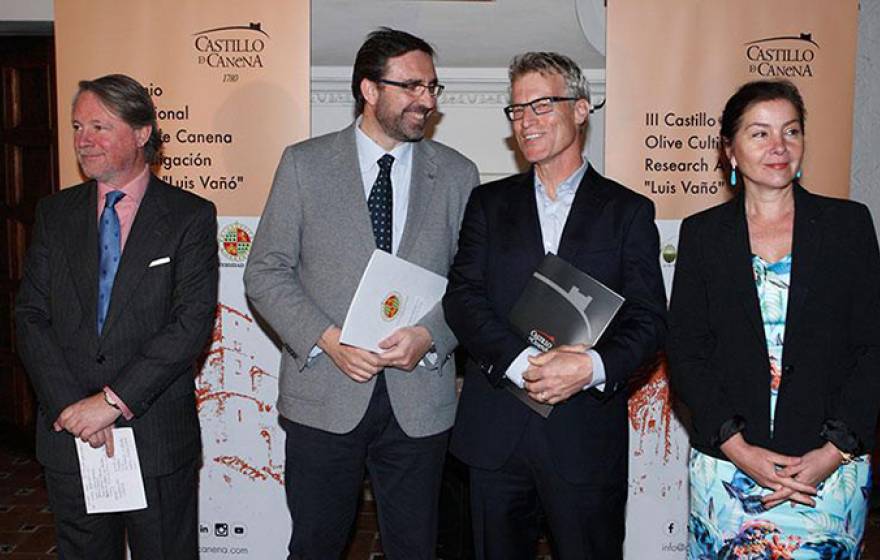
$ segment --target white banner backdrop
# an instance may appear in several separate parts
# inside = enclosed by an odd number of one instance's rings
[[[629,482],[629,497],[627,507],[627,537],[625,543],[625,558],[629,560],[674,558],[684,558],[687,538],[688,483],[687,466],[689,447],[687,434],[673,409],[664,363],[640,387],[629,399],[630,443]],[[667,297],[670,293],[678,240],[678,231],[681,220],[657,220],[661,248],[660,261]]]
[[[247,307],[242,286],[243,264],[258,222],[258,218],[223,216],[218,219],[221,245],[220,302],[210,347],[201,374],[196,381],[197,404],[202,428],[204,462],[200,480],[200,558],[243,557],[257,559],[284,558],[291,528],[284,495],[284,432],[279,427],[275,409],[279,355],[277,348],[260,327]]]

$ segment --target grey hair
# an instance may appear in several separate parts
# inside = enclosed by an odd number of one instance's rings
[[[568,96],[586,100],[590,104],[590,97],[589,84],[578,66],[571,58],[556,52],[527,52],[513,57],[508,69],[509,80],[511,84],[518,78],[525,74],[532,72],[537,72],[544,75],[553,74],[560,74],[565,80]]]

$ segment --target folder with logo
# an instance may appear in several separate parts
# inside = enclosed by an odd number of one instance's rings
[[[624,302],[624,298],[592,277],[552,253],[548,253],[533,274],[509,315],[509,320],[514,329],[532,345],[544,353],[558,345],[584,344],[591,348],[596,344]],[[544,417],[549,415],[552,405],[537,402],[528,397],[527,393],[512,383],[507,383],[507,388],[526,404]]]
[[[376,249],[369,260],[348,310],[340,336],[340,342],[362,348],[377,353],[381,353],[378,343],[397,329],[414,325],[442,299],[447,282],[447,278],[381,250]]]

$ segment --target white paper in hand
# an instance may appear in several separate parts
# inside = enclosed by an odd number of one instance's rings
[[[415,325],[443,297],[447,282],[446,278],[388,253],[377,249],[371,256],[349,308],[340,337],[342,343],[381,353],[377,343],[399,328]]]
[[[145,509],[147,505],[140,465],[132,428],[113,428],[114,448],[114,457],[108,458],[104,447],[94,448],[77,438],[76,445],[85,499],[87,514],[118,512]]]

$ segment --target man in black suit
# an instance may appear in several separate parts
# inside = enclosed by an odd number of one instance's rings
[[[654,356],[664,339],[666,302],[658,259],[659,243],[651,201],[598,174],[582,156],[590,105],[586,81],[572,59],[556,53],[528,53],[515,57],[510,67],[512,105],[504,108],[523,156],[534,165],[528,172],[478,187],[468,202],[444,304],[447,321],[468,352],[465,381],[450,449],[470,467],[471,502],[478,559],[533,559],[542,516],[546,519],[551,533],[554,559],[621,559],[627,491],[628,444],[626,386],[629,375]],[[541,354],[513,331],[507,316],[537,265],[551,251],[627,298],[623,306],[596,348],[560,347]],[[546,420],[503,388],[505,383],[517,383],[535,401],[556,405]]]
[[[44,467],[51,508],[55,514],[59,554],[66,559],[122,559],[125,533],[134,558],[179,560],[197,557],[197,477],[201,446],[193,383],[194,365],[212,329],[217,293],[216,211],[212,203],[164,183],[149,172],[161,145],[154,106],[144,87],[128,76],[112,75],[79,83],[72,114],[75,151],[82,171],[90,180],[41,200],[15,310],[20,354],[38,396],[37,457]],[[75,446],[76,437],[113,455],[113,427],[133,427],[145,486],[147,509],[121,513],[87,515]]]

